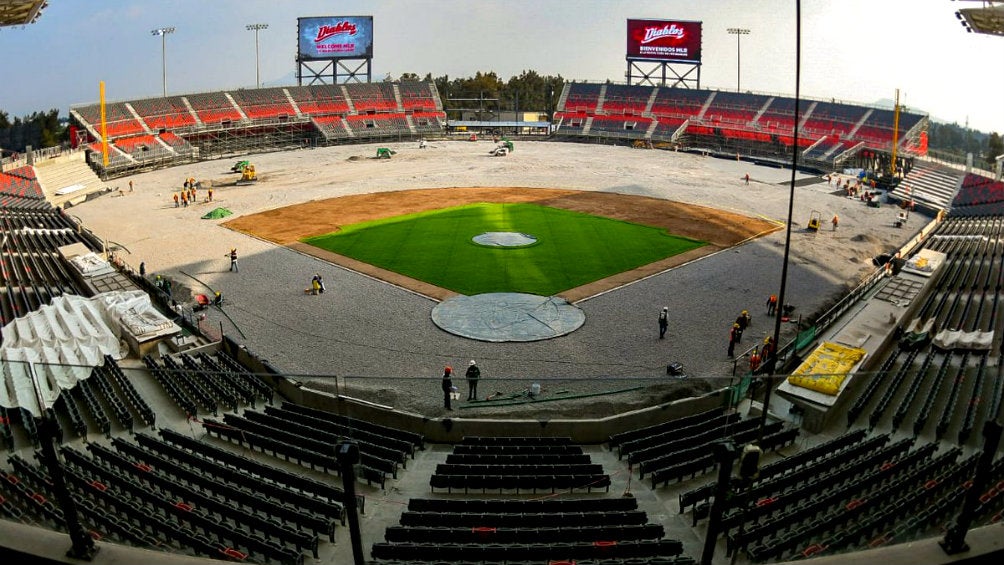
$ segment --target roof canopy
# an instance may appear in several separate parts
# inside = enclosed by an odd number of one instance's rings
[[[27,25],[35,22],[48,3],[47,0],[0,0],[0,27],[6,26]]]

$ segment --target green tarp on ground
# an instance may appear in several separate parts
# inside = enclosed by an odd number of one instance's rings
[[[230,210],[222,207],[218,207],[209,212],[202,216],[202,219],[217,219],[221,218],[226,217],[233,214]]]

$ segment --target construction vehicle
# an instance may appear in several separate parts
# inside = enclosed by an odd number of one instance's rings
[[[506,156],[510,153],[514,151],[514,146],[512,142],[508,140],[503,138],[490,153],[490,155],[495,156]]]
[[[821,220],[822,216],[820,211],[812,210],[810,213],[810,217],[806,229],[809,231],[818,232],[820,228]]]
[[[230,171],[238,173],[243,173],[244,169],[249,165],[250,165],[250,161],[246,160],[237,161],[232,167]]]
[[[376,152],[376,158],[381,159],[390,159],[392,155],[396,155],[396,152],[388,148],[378,148]]]
[[[255,166],[248,162],[244,167],[241,173],[241,179],[236,182],[236,186],[243,186],[255,184],[257,180]]]

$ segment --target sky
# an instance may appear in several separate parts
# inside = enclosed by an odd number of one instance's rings
[[[630,18],[703,21],[701,88],[736,89],[737,69],[743,90],[791,95],[795,94],[796,0],[338,0],[51,0],[37,23],[26,27],[0,28],[1,75],[0,108],[14,117],[57,107],[64,116],[71,105],[98,102],[98,81],[105,81],[108,101],[160,96],[163,88],[161,58],[166,53],[168,95],[255,86],[254,32],[244,29],[248,23],[268,23],[268,29],[259,32],[261,77],[266,85],[295,85],[298,16],[374,16],[373,80],[410,73],[466,78],[478,71],[495,71],[503,80],[529,69],[578,81],[625,81],[626,20]],[[801,95],[869,104],[894,98],[897,87],[906,108],[983,131],[1004,132],[1004,79],[999,62],[1004,59],[1004,38],[967,33],[953,13],[967,4],[946,0],[802,0]],[[167,37],[163,54],[161,38],[150,35],[153,29],[172,26],[177,30]],[[751,31],[738,39],[726,31],[731,26]]]

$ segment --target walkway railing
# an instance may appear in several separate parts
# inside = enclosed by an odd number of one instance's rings
[[[830,327],[853,306],[873,289],[888,274],[885,266],[878,268],[828,310],[819,316],[812,326],[801,331],[792,339],[779,348],[776,357],[776,367],[785,367],[790,360]],[[748,365],[740,372],[740,362],[749,360],[753,350],[762,344],[757,344],[736,356],[733,365],[733,375],[739,377],[739,381],[733,385],[732,404],[736,403],[745,396],[749,389],[755,374]],[[897,256],[905,258],[917,250],[939,223],[939,219],[934,219],[921,229],[905,244],[898,249]]]

